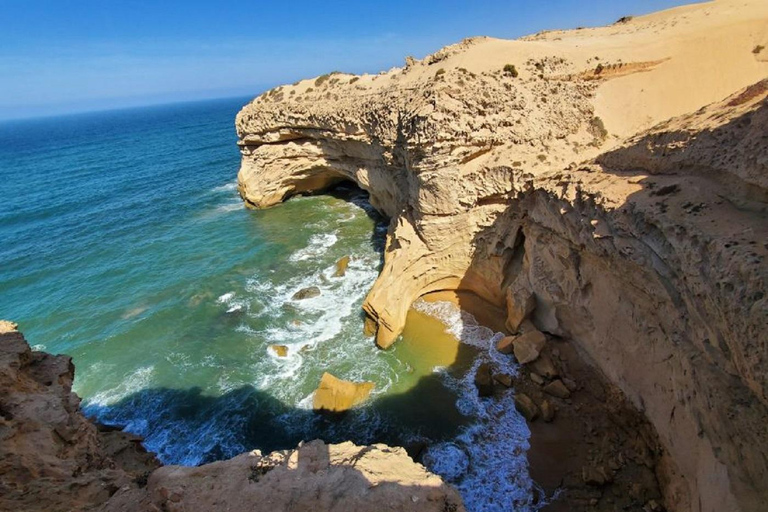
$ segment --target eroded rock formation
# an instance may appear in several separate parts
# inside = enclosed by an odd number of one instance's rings
[[[351,180],[370,193],[372,205],[391,218],[383,269],[363,305],[378,344],[385,349],[396,340],[413,299],[440,290],[466,290],[508,311],[507,326],[514,333],[527,317],[539,330],[571,340],[651,420],[667,452],[667,507],[686,511],[760,510],[767,498],[768,466],[768,298],[768,237],[766,165],[768,158],[768,63],[750,50],[767,36],[768,4],[759,0],[721,0],[631,19],[606,28],[544,33],[515,42],[475,37],[420,60],[408,59],[406,67],[373,76],[334,74],[275,89],[256,98],[239,113],[236,123],[243,157],[239,178],[240,194],[251,207],[269,207],[295,194],[321,191],[341,180]],[[517,77],[503,68],[514,63]]]
[[[70,358],[32,351],[22,335],[11,322],[0,321],[0,510],[47,511],[178,511],[245,510],[271,512],[282,510],[344,511],[419,510],[439,512],[465,510],[457,491],[411,460],[404,449],[378,445],[360,447],[350,443],[327,445],[320,441],[309,442],[297,448],[264,455],[257,451],[242,454],[234,458],[197,467],[163,466],[141,447],[140,438],[105,427],[98,427],[85,418],[79,410],[79,398],[71,391],[74,369]]]

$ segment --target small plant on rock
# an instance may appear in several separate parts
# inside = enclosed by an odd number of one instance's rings
[[[762,52],[762,50],[766,47],[762,45],[757,45],[753,48],[752,53],[756,55]]]
[[[504,74],[513,77],[511,78],[516,78],[520,75],[519,74],[514,64],[506,64],[503,69]]]
[[[444,68],[439,68],[435,74],[435,78],[437,78],[445,74],[446,72]]]

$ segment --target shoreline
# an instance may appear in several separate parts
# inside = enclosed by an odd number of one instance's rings
[[[553,420],[545,421],[540,417],[526,423],[530,431],[529,448],[526,454],[531,478],[552,501],[541,510],[545,512],[571,512],[573,505],[582,505],[592,510],[610,512],[631,507],[659,510],[663,499],[661,481],[670,484],[675,475],[665,475],[666,466],[662,460],[663,453],[651,425],[636,408],[632,406],[622,392],[608,381],[570,341],[551,336],[538,361],[528,365],[520,365],[519,375],[511,381],[515,394],[526,394],[536,403],[549,402],[555,410]],[[507,333],[505,326],[506,312],[471,292],[459,291],[442,291],[428,294],[420,299],[429,302],[448,302],[473,316],[479,324],[501,333]],[[563,399],[544,393],[542,385],[532,380],[531,374],[548,370],[557,372],[556,376],[574,386],[569,398]],[[496,395],[506,387],[495,381]]]

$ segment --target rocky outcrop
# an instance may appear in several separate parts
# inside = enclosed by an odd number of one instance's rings
[[[318,411],[337,412],[343,412],[365,401],[369,396],[375,385],[373,382],[353,382],[340,379],[327,372],[322,375],[319,385],[313,396],[313,408]]]
[[[525,329],[526,319],[542,332],[570,340],[651,420],[667,452],[667,503],[669,509],[758,511],[765,501],[768,476],[768,337],[766,183],[768,112],[767,64],[750,53],[768,21],[768,5],[760,1],[721,0],[637,18],[606,28],[540,34],[522,41],[470,39],[400,68],[375,76],[332,75],[277,88],[255,99],[238,114],[236,124],[243,156],[238,189],[248,205],[267,208],[295,194],[318,192],[347,179],[369,192],[374,206],[391,218],[382,271],[364,304],[368,326],[383,349],[395,342],[413,299],[441,289],[469,292],[506,309],[509,334]],[[518,75],[503,72],[506,64],[514,64]],[[723,80],[704,79],[716,72]]]
[[[32,351],[15,324],[0,320],[0,510],[50,511],[94,510],[107,501],[119,489],[126,487],[138,488],[159,464],[152,455],[144,451],[137,437],[117,431],[102,431],[84,417],[79,410],[80,399],[70,391],[75,371],[71,358]]]
[[[164,466],[142,448],[139,438],[112,428],[98,427],[86,419],[79,410],[79,398],[71,391],[74,369],[70,358],[32,351],[14,324],[0,320],[0,509],[32,511],[176,511],[247,510],[271,512],[276,510],[359,511],[399,510],[464,511],[458,492],[411,460],[404,449],[378,445],[360,447],[350,443],[327,445],[320,441],[309,442],[294,449],[263,455],[257,451],[242,454],[232,459],[196,467]]]
[[[378,444],[360,448],[349,442],[329,446],[321,441],[313,441],[294,449],[262,456],[259,452],[245,453],[227,461],[211,463],[200,467],[165,466],[154,472],[149,478],[146,491],[121,490],[107,504],[108,511],[141,512],[148,510],[166,510],[170,512],[205,512],[213,510],[242,510],[270,512],[283,510],[360,511],[401,510],[423,510],[431,512],[464,511],[462,501],[457,492],[410,459],[403,448],[393,448]]]

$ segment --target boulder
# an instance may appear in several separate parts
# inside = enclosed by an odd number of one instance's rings
[[[511,332],[518,332],[521,325],[525,319],[529,317],[534,310],[536,304],[535,297],[527,284],[527,278],[519,277],[506,289],[506,300],[507,314],[506,327]]]
[[[539,405],[540,410],[542,419],[546,422],[550,422],[553,421],[555,414],[555,408],[549,401],[545,399]]]
[[[350,260],[350,256],[345,256],[341,258],[336,262],[336,270],[333,277],[343,277],[346,273],[347,268]]]
[[[530,397],[523,393],[517,393],[514,398],[516,409],[530,422],[534,421],[539,415],[539,408]]]
[[[512,387],[513,383],[513,377],[508,374],[495,374],[493,377],[494,380],[503,386],[507,388]]]
[[[310,286],[312,287],[307,287],[299,290],[292,296],[292,300],[302,300],[312,298],[320,295],[321,293],[320,289],[315,286]]]
[[[514,336],[506,336],[499,341],[496,345],[496,349],[501,353],[506,354],[512,354],[513,350],[514,341],[516,337]]]
[[[493,395],[493,378],[490,365],[487,363],[482,363],[478,368],[475,375],[475,385],[477,388],[479,396],[484,397]]]
[[[513,345],[513,351],[516,358],[520,364],[527,364],[537,359],[546,342],[546,338],[544,334],[537,330],[533,330],[515,338]]]
[[[314,395],[313,404],[313,408],[318,411],[340,412],[345,411],[366,400],[376,385],[372,382],[353,382],[340,379],[325,371],[322,377],[319,385]]]
[[[288,356],[288,347],[284,345],[270,345],[269,348],[271,350],[279,357],[283,358]]]
[[[558,372],[553,363],[550,357],[545,354],[540,354],[539,358],[538,358],[529,365],[530,369],[534,372],[545,378],[550,379],[554,378],[558,376]]]
[[[563,399],[569,398],[571,393],[562,381],[558,379],[546,385],[543,389],[544,392],[550,395]]]

